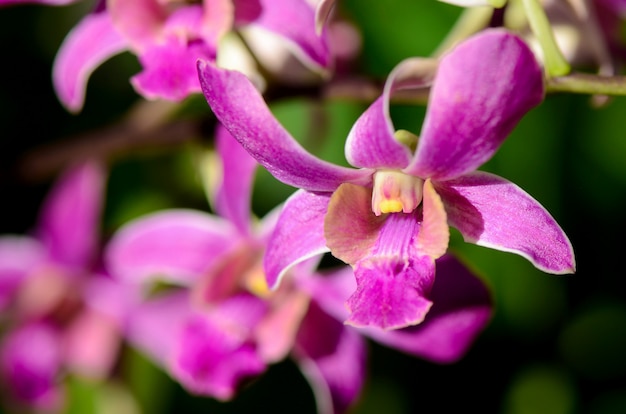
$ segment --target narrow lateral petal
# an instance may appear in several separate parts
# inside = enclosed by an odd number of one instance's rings
[[[88,161],[72,166],[60,176],[45,201],[40,214],[37,232],[40,239],[46,246],[52,259],[64,265],[76,268],[84,268],[92,264],[99,241],[99,230],[102,206],[104,199],[106,173],[102,165],[94,161]]]
[[[215,208],[218,214],[232,222],[243,234],[250,234],[251,221],[251,197],[257,163],[220,123],[216,132],[216,146],[222,163],[221,174],[221,185],[218,185],[215,197]]]
[[[405,60],[395,67],[387,79],[382,96],[378,99],[361,115],[352,128],[347,138],[345,150],[347,162],[356,167],[400,169],[406,167],[410,162],[412,154],[410,147],[399,142],[394,136],[395,129],[390,116],[389,104],[392,93],[400,88],[427,86],[432,82],[436,67],[436,61],[418,58],[413,58]]]
[[[282,277],[292,266],[316,255],[328,252],[324,238],[324,218],[330,198],[330,194],[316,194],[303,191],[297,191],[286,201],[278,219],[275,230],[269,240],[264,258],[264,267],[269,288],[275,288]]]
[[[559,225],[543,206],[516,185],[500,177],[482,172],[476,172],[454,180],[435,183],[436,189],[443,201],[448,215],[448,223],[460,231],[466,241],[487,247],[518,254],[530,260],[536,267],[545,272],[557,274],[573,273],[575,269],[575,260],[571,243]]]
[[[403,329],[390,331],[366,328],[362,332],[381,343],[437,363],[454,363],[466,354],[478,335],[483,331],[491,319],[493,308],[491,296],[485,284],[452,256],[447,255],[436,261],[437,273],[430,297],[434,304],[421,324]]]
[[[415,158],[405,172],[424,178],[440,180],[454,178],[476,169],[490,158],[524,115],[542,101],[544,95],[543,74],[532,52],[522,39],[504,29],[487,29],[466,40],[441,59],[432,90]]]
[[[105,12],[93,13],[86,16],[69,32],[59,49],[53,64],[53,84],[57,95],[62,104],[71,112],[79,112],[83,107],[87,82],[90,75],[98,66],[111,57],[128,49],[128,42],[114,29],[109,13]]]
[[[372,212],[371,203],[372,195],[370,189],[352,184],[342,184],[332,196],[328,208],[324,221],[324,236],[328,247],[334,256],[347,263],[354,264],[371,253],[377,243],[380,230],[386,218],[384,215],[378,217]]]
[[[306,0],[260,0],[262,12],[252,24],[279,35],[292,45],[294,53],[306,63],[311,63],[324,68],[329,67],[332,63],[325,34],[318,34],[315,29],[315,8]]]
[[[369,326],[381,328],[386,330],[403,328],[421,323],[432,305],[432,301],[427,299],[435,274],[435,267],[434,260],[428,256],[406,258],[400,257],[383,257],[368,258],[357,263],[354,270],[358,288],[346,303],[351,313],[346,323],[353,326],[360,327]]]
[[[298,333],[297,344],[294,350],[294,354],[302,372],[309,382],[314,392],[319,413],[344,413],[358,397],[366,377],[366,343],[356,330],[345,326],[339,321],[326,313],[316,304],[312,303]]]
[[[208,214],[191,210],[169,210],[142,217],[125,225],[113,237],[106,248],[106,257],[108,268],[113,276],[122,280],[137,283],[144,283],[159,280],[163,280],[187,285],[206,273],[228,252],[232,250],[239,241],[237,234],[229,223]]]
[[[335,165],[324,161],[307,152],[274,117],[253,84],[240,72],[221,69],[206,61],[198,60],[199,75],[203,91],[209,105],[218,119],[255,159],[279,180],[286,184],[311,191],[334,191],[342,182],[367,182],[372,172],[365,170],[356,170]]]

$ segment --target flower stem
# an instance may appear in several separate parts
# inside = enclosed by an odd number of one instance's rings
[[[555,77],[547,80],[547,92],[554,92],[581,93],[588,94],[615,95],[626,95],[626,76],[605,76],[582,73],[573,73],[567,76]]]

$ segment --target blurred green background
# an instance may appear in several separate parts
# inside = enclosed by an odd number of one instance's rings
[[[626,219],[626,98],[616,97],[605,108],[593,108],[587,95],[549,95],[543,104],[527,115],[493,159],[482,168],[511,180],[531,194],[552,213],[573,242],[577,260],[576,275],[556,276],[541,273],[520,257],[467,244],[454,232],[451,248],[491,286],[496,305],[493,321],[462,361],[448,366],[435,365],[370,342],[369,373],[361,399],[352,410],[354,414],[457,412],[520,414],[626,414],[626,290],[623,286]],[[23,6],[0,9],[0,126],[0,174],[1,196],[0,233],[24,233],[33,226],[37,211],[54,175],[54,169],[39,175],[23,169],[24,161],[43,145],[66,147],[68,138],[91,133],[120,120],[138,98],[126,80],[140,69],[134,55],[120,54],[96,70],[89,83],[85,108],[78,116],[67,113],[58,102],[51,87],[51,65],[62,38],[92,5],[88,2],[66,7]],[[246,387],[231,404],[189,395],[143,357],[128,348],[118,368],[119,386],[129,387],[144,413],[316,413],[312,393],[296,366],[289,360],[271,367],[267,373]],[[126,220],[146,212],[167,207],[208,208],[194,169],[195,138],[116,154],[111,167],[104,222],[105,238]],[[382,80],[402,58],[429,55],[444,37],[460,13],[459,8],[431,0],[340,0],[340,14],[360,28],[364,45],[356,67],[360,73]],[[284,99],[271,104],[276,116],[310,149],[330,161],[343,162],[343,139],[367,104],[343,101],[321,102],[310,99]],[[70,383],[71,413],[101,413],[98,401],[113,390],[74,379]],[[261,216],[293,191],[261,170],[254,199],[254,211]],[[391,111],[397,126],[419,133],[425,107],[396,104]],[[210,116],[204,100],[190,99],[185,109],[194,116]],[[46,160],[56,154],[51,150],[37,153]]]

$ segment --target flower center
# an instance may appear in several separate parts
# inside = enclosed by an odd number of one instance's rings
[[[424,180],[398,171],[386,170],[379,170],[374,175],[372,198],[372,210],[376,216],[387,213],[396,213],[400,212],[409,213],[413,211],[422,201]]]

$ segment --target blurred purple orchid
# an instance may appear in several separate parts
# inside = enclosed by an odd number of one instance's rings
[[[60,410],[63,403],[63,394],[60,381],[64,373],[68,372],[92,378],[103,378],[112,366],[118,349],[123,313],[123,297],[114,281],[99,270],[97,252],[99,223],[105,180],[104,170],[97,162],[85,162],[66,171],[51,191],[42,208],[35,236],[0,235],[0,310],[2,315],[3,335],[0,341],[0,377],[9,400],[18,405],[24,405],[48,412]]]
[[[125,282],[138,284],[148,291],[160,281],[169,284],[169,288],[146,296],[145,300],[130,314],[127,335],[131,343],[158,363],[189,391],[223,400],[231,399],[247,378],[260,374],[271,364],[291,355],[297,362],[314,389],[319,413],[341,413],[357,398],[365,377],[365,344],[361,334],[369,335],[381,342],[413,354],[441,363],[454,361],[461,357],[491,318],[491,297],[482,283],[451,258],[444,260],[440,287],[432,293],[442,299],[433,308],[432,316],[419,328],[386,332],[360,330],[342,325],[342,306],[355,279],[349,266],[322,276],[315,271],[319,258],[311,258],[290,268],[290,279],[273,291],[268,290],[262,266],[263,256],[277,217],[274,211],[258,222],[250,214],[250,199],[256,163],[223,127],[219,127],[216,137],[216,145],[222,164],[218,188],[209,191],[214,208],[221,216],[190,210],[169,210],[138,218],[120,228],[109,242],[106,257],[111,273]],[[441,293],[449,288],[459,294],[446,296]]]
[[[521,255],[545,272],[558,274],[574,272],[575,263],[571,244],[559,225],[539,203],[517,186],[498,176],[474,170],[490,158],[524,114],[544,99],[542,73],[531,51],[520,38],[502,29],[490,29],[466,40],[439,61],[420,138],[402,131],[395,132],[389,114],[389,99],[395,90],[421,84],[425,80],[414,76],[425,61],[412,59],[401,63],[390,75],[383,93],[355,123],[346,142],[346,158],[356,169],[329,164],[306,152],[272,115],[262,98],[246,78],[237,72],[220,69],[206,61],[199,61],[199,74],[206,99],[216,116],[251,155],[282,182],[300,188],[285,204],[265,256],[265,270],[269,286],[275,287],[290,266],[326,251],[354,267],[357,288],[347,302],[350,313],[346,323],[358,326],[373,326],[391,329],[420,324],[433,304],[429,296],[435,276],[435,260],[446,252],[449,239],[449,225],[456,227],[468,242]]]
[[[131,82],[139,94],[149,99],[161,98],[179,102],[190,94],[200,92],[195,63],[198,58],[214,61],[220,53],[230,53],[220,46],[225,34],[233,30],[251,31],[251,41],[265,36],[272,41],[273,60],[277,59],[281,48],[298,57],[299,61],[319,72],[324,72],[332,65],[325,36],[318,36],[314,29],[314,7],[307,0],[205,0],[201,2],[188,2],[149,0],[108,0],[99,2],[94,12],[88,15],[68,34],[59,51],[54,64],[53,77],[54,85],[60,100],[71,111],[78,112],[83,106],[86,84],[91,72],[109,58],[123,51],[129,51],[137,55],[142,66],[141,72],[131,78]],[[256,42],[251,48],[257,47]]]

